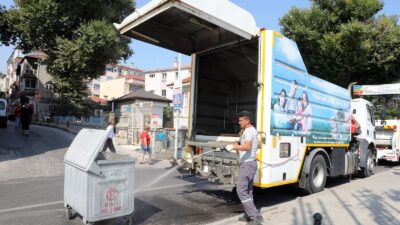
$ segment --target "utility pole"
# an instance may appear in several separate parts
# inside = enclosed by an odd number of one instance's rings
[[[176,113],[176,119],[175,138],[175,147],[174,158],[177,159],[178,155],[178,148],[179,120],[179,115],[182,108],[182,90],[181,71],[181,55],[179,52],[178,57],[178,79],[175,81],[174,86],[173,102],[174,106],[174,110]]]
[[[37,105],[36,109],[38,114],[37,113],[38,117],[37,120],[39,121],[41,117],[40,114],[40,108],[41,110],[40,104],[40,100],[41,96],[40,91],[40,62],[38,59],[38,62],[35,62],[33,63],[37,65],[36,73],[37,79],[37,90],[34,97],[35,97],[35,101]]]

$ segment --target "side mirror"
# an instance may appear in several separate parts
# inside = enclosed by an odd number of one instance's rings
[[[382,112],[381,110],[380,117],[381,122],[382,124],[385,119],[386,121],[386,110],[383,110]]]

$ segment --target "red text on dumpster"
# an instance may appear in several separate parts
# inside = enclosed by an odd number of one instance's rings
[[[121,210],[121,200],[120,195],[117,189],[113,187],[109,187],[105,193],[105,200],[101,210],[101,213],[113,213]]]

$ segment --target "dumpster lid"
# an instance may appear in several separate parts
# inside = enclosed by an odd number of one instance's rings
[[[99,153],[102,149],[107,138],[107,130],[87,129],[82,129],[77,135],[71,144],[64,158],[64,162],[72,165],[81,169],[85,171],[89,171],[92,165],[95,161]]]
[[[122,34],[145,42],[188,55],[206,50],[221,45],[237,41],[241,38],[250,40],[258,34],[259,30],[256,25],[254,17],[247,11],[227,0],[153,0],[127,17],[119,24],[114,24],[117,30]]]

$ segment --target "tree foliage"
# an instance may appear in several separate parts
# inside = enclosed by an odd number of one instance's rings
[[[308,9],[293,8],[279,21],[282,28],[281,32],[286,36],[296,41],[301,52],[309,73],[345,87],[350,83],[355,81],[361,84],[375,84],[390,83],[396,81],[400,78],[400,28],[397,22],[397,17],[377,16],[378,12],[383,8],[383,2],[379,0],[312,0],[312,6]]]
[[[15,33],[13,28],[13,24],[9,22],[9,19],[7,15],[7,11],[5,7],[1,5],[0,6],[0,46],[3,45],[7,45],[7,46],[11,43],[16,41],[15,38]]]
[[[111,24],[120,21],[134,11],[134,0],[70,0],[66,1],[58,0],[15,0],[15,7],[7,10],[0,6],[0,22],[1,34],[0,39],[1,43],[17,45],[26,52],[39,49],[45,52],[49,57],[45,62],[51,75],[56,79],[52,82],[57,87],[58,94],[64,98],[69,98],[58,101],[78,108],[86,106],[81,100],[87,96],[85,81],[97,78],[104,73],[107,64],[116,64],[119,60],[128,58],[132,53],[128,45],[131,40],[120,35]]]

